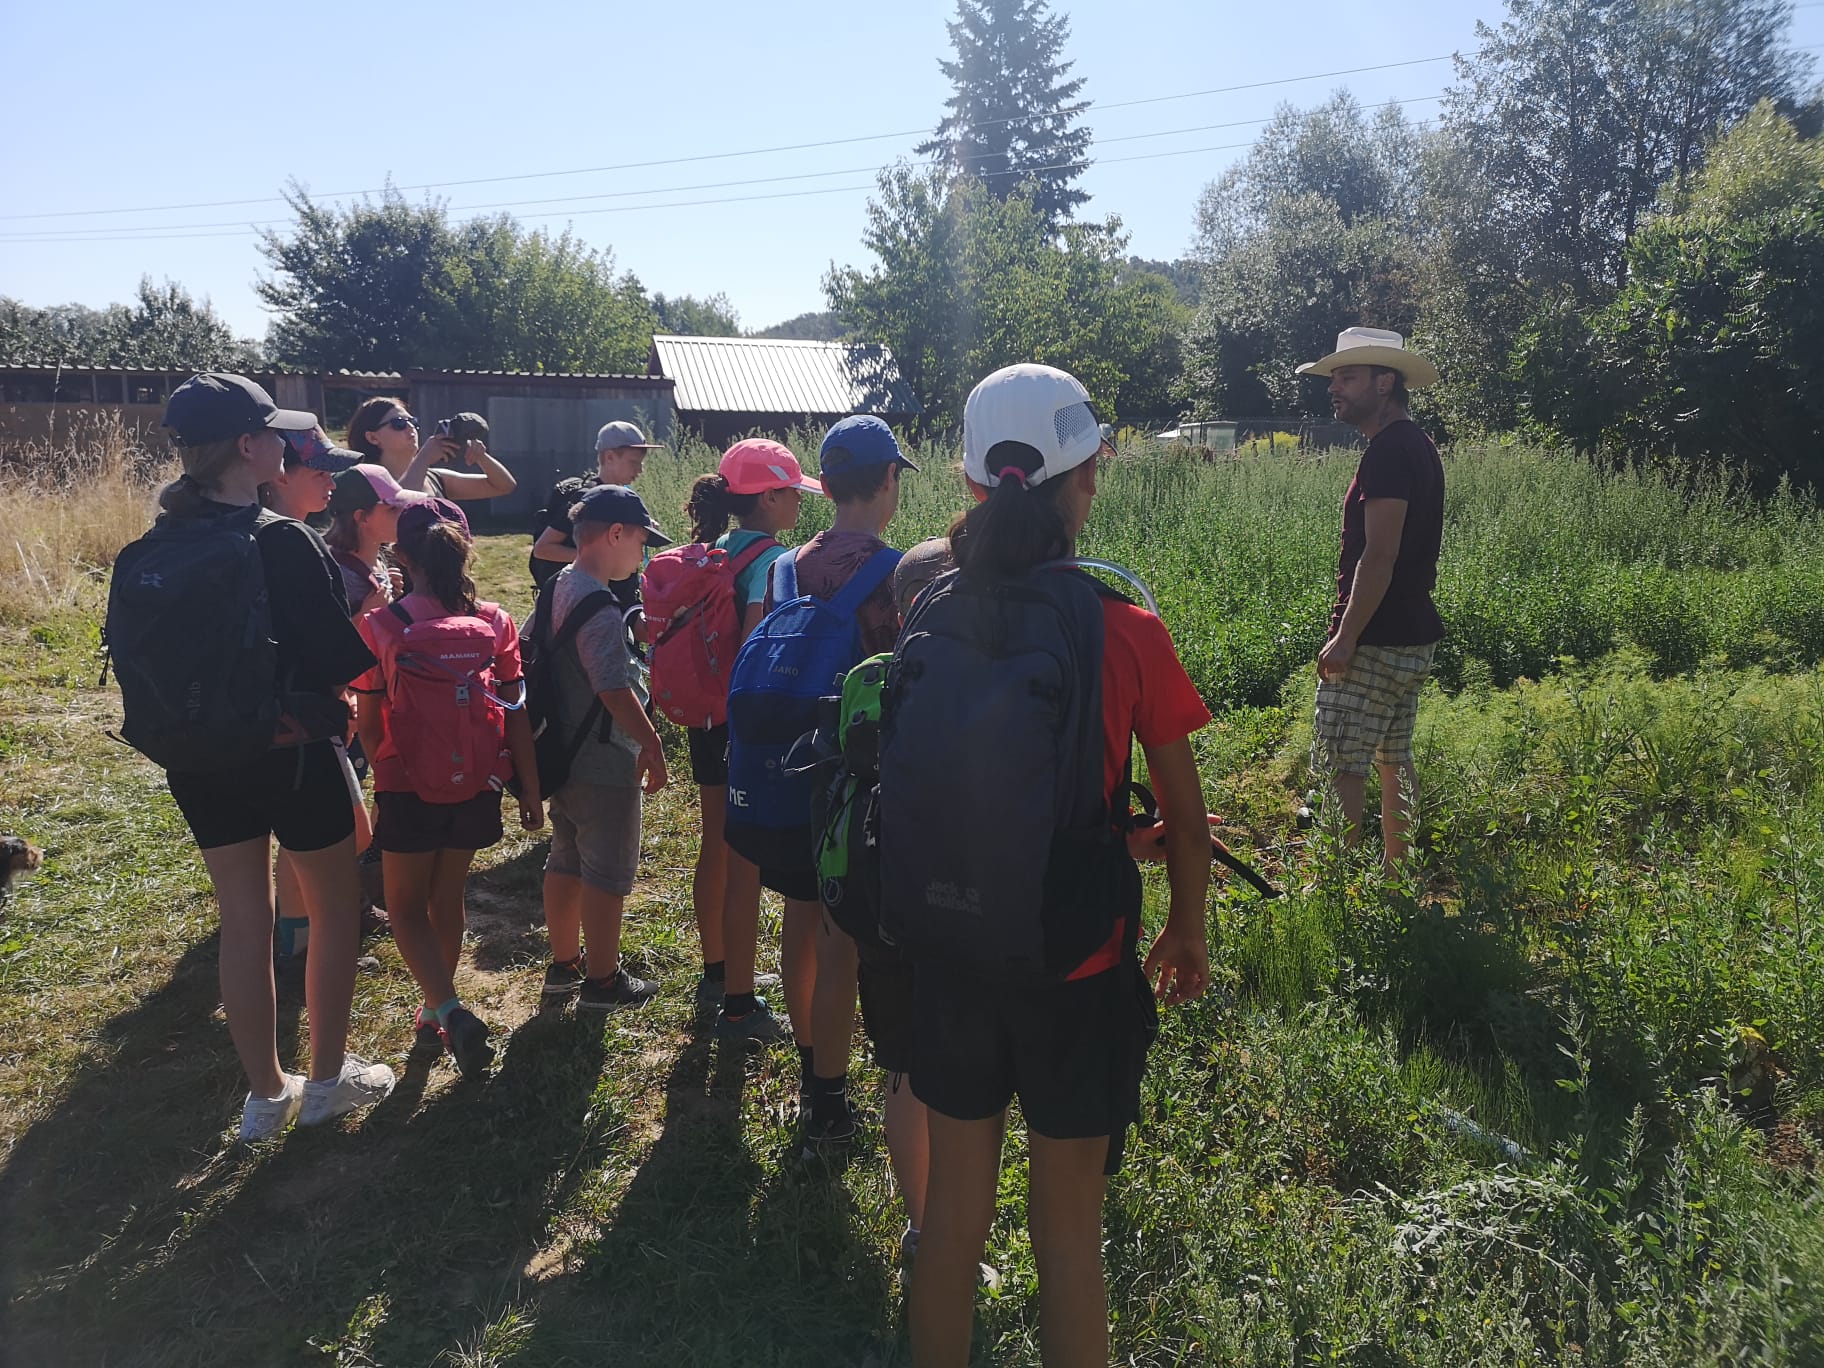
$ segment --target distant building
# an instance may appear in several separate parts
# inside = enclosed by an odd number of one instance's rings
[[[654,337],[647,373],[675,384],[674,399],[678,424],[717,448],[752,432],[781,438],[793,427],[818,429],[852,413],[872,413],[895,425],[917,417],[923,409],[884,345],[832,341],[659,335]]]

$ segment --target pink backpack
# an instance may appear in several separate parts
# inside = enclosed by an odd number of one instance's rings
[[[428,803],[462,802],[488,789],[500,790],[513,770],[504,744],[507,704],[494,692],[493,664],[498,645],[495,627],[478,616],[458,615],[414,621],[400,602],[394,602],[386,609],[404,624],[388,651],[388,737],[405,770],[414,792]]]
[[[642,604],[652,646],[651,677],[653,703],[672,721],[690,727],[711,728],[726,721],[729,674],[739,645],[740,611],[734,587],[741,572],[778,543],[766,536],[732,557],[725,549],[699,542],[661,552],[646,565],[642,585]]]

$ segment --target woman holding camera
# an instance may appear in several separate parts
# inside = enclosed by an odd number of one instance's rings
[[[378,395],[362,402],[350,420],[346,444],[369,462],[384,466],[404,489],[459,501],[491,499],[511,493],[518,484],[513,474],[487,451],[485,441],[472,440],[462,443],[447,435],[435,434],[422,441],[418,421],[401,400]],[[434,465],[454,463],[460,457],[471,469],[430,468]]]

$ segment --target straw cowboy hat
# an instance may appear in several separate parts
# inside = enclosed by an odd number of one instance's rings
[[[1439,377],[1434,364],[1423,356],[1404,348],[1402,335],[1396,332],[1360,327],[1350,327],[1338,334],[1335,351],[1317,361],[1298,365],[1297,375],[1329,376],[1338,366],[1355,365],[1381,366],[1398,371],[1404,378],[1409,388],[1422,388],[1436,383]]]

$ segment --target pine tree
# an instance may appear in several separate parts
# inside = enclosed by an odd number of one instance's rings
[[[1093,135],[1087,127],[1074,126],[1089,102],[1077,98],[1084,79],[1066,79],[1073,63],[1059,59],[1069,35],[1068,18],[1049,14],[1047,0],[958,0],[957,19],[947,25],[956,59],[939,61],[955,92],[945,104],[950,111],[932,139],[915,149],[921,155],[937,155],[952,171],[981,181],[997,199],[1006,199],[1028,180],[1035,183],[1034,205],[1051,224],[1065,219],[1090,196],[1071,184],[1082,174]]]

